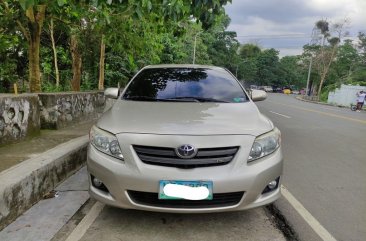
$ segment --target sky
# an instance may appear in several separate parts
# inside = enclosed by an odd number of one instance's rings
[[[280,56],[302,54],[302,46],[312,41],[312,32],[316,21],[325,19],[332,23],[342,22],[347,18],[349,23],[346,29],[349,33],[349,38],[356,40],[359,31],[366,32],[366,0],[232,0],[232,4],[229,3],[225,8],[227,13],[232,20],[228,28],[229,31],[236,31],[238,36],[237,38],[242,44],[249,43],[254,43],[265,49],[270,48],[274,48],[280,51]]]

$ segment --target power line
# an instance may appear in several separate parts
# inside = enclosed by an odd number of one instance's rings
[[[288,34],[270,35],[241,35],[237,36],[237,38],[246,39],[302,39],[300,38],[307,39],[312,39],[312,41],[317,40],[317,37],[321,39],[321,37],[319,37],[320,34],[313,31],[314,32],[310,35],[306,34]],[[355,36],[345,36],[345,38],[355,38]]]
[[[310,38],[312,37],[307,34],[275,34],[270,35],[240,35],[236,37],[239,38],[243,39],[244,38],[253,39],[257,38],[262,39],[273,39],[290,38]]]

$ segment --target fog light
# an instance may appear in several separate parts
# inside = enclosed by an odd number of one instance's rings
[[[103,186],[103,183],[98,179],[94,177],[93,179],[93,183],[95,187],[99,188]]]
[[[92,186],[100,190],[105,192],[109,192],[109,191],[102,181],[92,175],[90,176],[91,178]]]
[[[274,180],[268,183],[267,185],[262,192],[262,194],[263,194],[273,191],[278,188],[279,184],[279,181],[280,177],[279,177]]]
[[[267,185],[270,190],[272,190],[276,188],[277,186],[277,181],[275,180],[273,181],[272,181]]]

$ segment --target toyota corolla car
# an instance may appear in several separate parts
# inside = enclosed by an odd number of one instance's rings
[[[210,66],[190,65],[158,65],[145,67],[137,73],[123,91],[115,88],[105,90],[106,97],[115,98],[116,102],[91,129],[87,163],[90,186],[90,193],[92,197],[106,204],[122,208],[176,213],[215,212],[243,210],[269,204],[280,197],[280,187],[283,164],[280,132],[269,119],[260,113],[253,101],[265,100],[266,92],[253,89],[249,95],[230,72],[222,68]]]

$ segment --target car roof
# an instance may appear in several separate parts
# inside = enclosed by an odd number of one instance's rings
[[[224,70],[225,70],[224,68],[216,66],[206,65],[188,64],[160,64],[158,65],[149,65],[145,67],[144,68],[144,69],[161,68],[181,68],[204,69]]]

